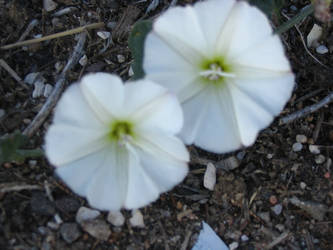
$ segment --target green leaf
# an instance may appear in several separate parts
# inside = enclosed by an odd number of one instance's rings
[[[20,133],[18,132],[14,132],[14,133],[5,137],[1,138],[0,139],[0,165],[1,165],[6,162],[16,162],[20,163],[24,161],[26,158],[31,157],[36,158],[34,157],[39,157],[43,155],[43,151],[40,149],[19,149],[28,143],[28,138]]]
[[[129,37],[129,47],[131,51],[134,60],[132,66],[132,67],[134,74],[132,78],[134,80],[138,79],[143,78],[145,74],[143,70],[144,45],[145,39],[147,35],[152,29],[152,21],[146,20],[144,21],[140,21],[136,23]]]
[[[296,15],[292,18],[286,22],[284,23],[275,30],[274,33],[279,34],[280,34],[288,30],[295,25],[301,22],[304,18],[308,16],[314,12],[314,8],[312,4],[310,4],[305,7]]]
[[[263,11],[270,19],[274,21],[278,21],[280,17],[280,12],[284,4],[285,0],[249,0],[250,4],[254,5]]]

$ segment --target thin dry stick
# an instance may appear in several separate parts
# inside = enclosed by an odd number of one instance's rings
[[[265,249],[271,249],[275,247],[275,246],[279,244],[287,238],[289,237],[289,233],[288,231],[283,233],[275,239],[267,246],[266,245]]]
[[[22,133],[30,138],[38,129],[51,112],[53,108],[56,104],[64,88],[65,84],[65,79],[68,71],[77,63],[79,59],[82,55],[82,51],[85,43],[87,34],[85,32],[80,34],[78,42],[74,49],[74,50],[71,56],[63,70],[59,76],[54,88],[51,94],[46,101],[41,109],[33,120],[29,125]]]
[[[23,183],[2,183],[4,184],[0,184],[0,193],[13,192],[18,192],[24,190],[32,190],[41,189],[43,188],[37,185],[30,185]]]
[[[308,106],[301,110],[295,112],[291,114],[280,119],[279,124],[282,125],[286,124],[300,118],[305,116],[318,110],[324,106],[328,104],[333,101],[333,92],[330,93],[330,94],[323,99],[317,103],[310,106]]]
[[[26,84],[24,84],[22,80],[14,70],[2,59],[0,59],[0,66],[4,68],[20,85],[26,89],[30,89],[29,88]]]
[[[58,38],[83,32],[84,31],[89,29],[93,29],[100,28],[104,26],[104,23],[102,22],[98,23],[95,23],[87,25],[73,29],[65,31],[39,38],[28,40],[7,45],[0,47],[0,48],[4,50],[22,46],[29,45],[40,42],[53,39]]]
[[[37,19],[33,19],[29,24],[26,29],[18,40],[18,42],[20,42],[24,40],[32,30],[33,28],[39,24],[39,21]]]
[[[302,34],[298,27],[298,25],[294,25],[294,26],[300,37],[304,48],[309,55],[318,63],[327,69],[330,68],[325,65],[311,53],[308,49]],[[290,19],[286,14],[282,13],[282,14],[286,19],[290,20]]]

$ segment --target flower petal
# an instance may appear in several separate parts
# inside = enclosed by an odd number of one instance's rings
[[[89,155],[88,155],[70,163],[64,165],[60,167],[56,168],[56,174],[76,193],[82,196],[86,196],[89,185],[94,175],[98,172],[100,167],[105,160],[106,156],[109,152],[108,149],[104,149]]]
[[[129,169],[129,184],[127,197],[125,207],[132,209],[142,206],[156,199],[160,193],[169,190],[184,179],[188,171],[187,163],[189,160],[189,155],[183,143],[175,137],[167,136],[162,133],[151,132],[150,135],[145,134],[145,138],[141,138],[140,142],[132,149],[133,161]]]
[[[100,129],[82,128],[64,124],[59,123],[55,123],[50,126],[45,138],[46,145],[45,146],[46,154],[50,162],[56,166],[60,166],[63,165],[97,151],[103,148],[107,143],[106,137],[107,131],[104,127]]]
[[[186,61],[179,53],[174,50],[166,43],[162,40],[153,32],[148,34],[145,43],[145,50],[143,65],[144,71],[147,73],[146,78],[161,84],[176,93],[177,93],[178,89],[190,82],[196,77],[197,73],[192,61],[190,62]]]
[[[126,97],[126,102],[125,107],[129,117],[134,120],[138,127],[143,127],[152,129],[157,128],[166,132],[173,133],[177,133],[180,131],[183,124],[183,117],[181,107],[175,95],[172,94],[163,87],[148,80],[142,80],[134,82],[125,85]]]
[[[95,74],[90,74],[82,78],[81,82],[80,87],[84,96],[91,107],[97,115],[99,119],[106,123],[110,123],[110,117],[118,116],[121,112],[121,108],[123,104],[124,100],[124,87],[120,78],[117,76],[106,73],[93,73]]]
[[[97,171],[93,176],[87,188],[87,200],[91,206],[103,210],[120,210],[124,205],[126,197],[127,191],[127,187],[129,184],[129,172],[130,158],[128,150],[124,147],[121,147],[115,143],[110,146],[110,148],[104,153],[104,161],[100,165]]]
[[[56,107],[54,116],[53,121],[54,124],[58,124],[58,123],[76,126],[80,128],[87,128],[100,129],[105,125],[99,120],[98,120],[95,114],[89,105],[86,101],[80,89],[79,84],[73,84],[68,87],[58,102]]]
[[[236,2],[231,0],[209,0],[211,1],[197,2],[193,7],[200,21],[201,29],[203,32],[206,40],[208,44],[207,50],[205,54],[208,58],[215,55],[213,55],[216,43],[217,40],[224,27],[226,21],[230,13]]]
[[[196,133],[192,135],[192,142],[197,146],[206,150],[217,153],[228,152],[239,148],[241,144],[238,133],[231,97],[227,86],[225,86],[221,89],[212,87],[205,89],[205,96],[200,98],[195,97],[192,101],[184,104],[185,124],[181,136],[189,136],[192,124],[191,120],[196,120],[192,123],[196,123]]]
[[[206,40],[200,25],[200,21],[194,10],[190,5],[186,7],[175,7],[167,11],[160,16],[156,21],[153,26],[153,32],[161,39],[166,43],[174,50],[181,55],[190,63],[194,63],[199,62],[202,57],[202,51],[206,51],[208,48],[208,44]]]
[[[251,6],[246,2],[242,1],[238,1],[234,6],[230,13],[225,25],[217,41],[217,45],[216,50],[221,54],[227,57],[232,57],[240,54],[259,43],[272,34],[272,29],[267,18],[264,13],[259,10],[258,8]]]
[[[284,72],[289,72],[291,71],[289,62],[285,56],[283,47],[279,37],[276,35],[271,35],[265,39],[261,42],[245,52],[234,56],[235,57],[229,58],[237,71],[237,67],[242,67],[240,66],[249,67],[250,69],[269,70],[279,72],[279,73]]]

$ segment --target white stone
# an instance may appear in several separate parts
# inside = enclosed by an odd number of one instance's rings
[[[298,143],[302,143],[303,144],[307,142],[307,137],[304,135],[300,134],[296,136],[296,140]]]
[[[52,93],[53,87],[52,85],[48,84],[46,84],[44,89],[44,93],[43,94],[45,98],[46,96],[46,98]]]
[[[55,2],[51,0],[43,0],[43,8],[48,12],[52,11],[56,9],[58,4]]]
[[[108,39],[110,36],[111,35],[110,32],[104,31],[99,31],[98,30],[97,35],[104,40]]]
[[[241,236],[241,240],[244,242],[248,241],[249,240],[248,236],[244,234],[244,235]]]
[[[205,188],[209,189],[209,190],[213,191],[216,183],[216,168],[212,163],[208,163],[207,166],[204,176],[203,184]]]
[[[128,73],[129,77],[131,77],[135,74],[134,73],[132,66],[130,66]]]
[[[125,221],[125,217],[123,215],[120,211],[111,211],[108,213],[107,220],[108,222],[115,226],[123,226],[123,225]]]
[[[302,190],[303,188],[303,191],[306,187],[308,185],[304,182],[300,182],[300,186]]]
[[[129,220],[130,223],[132,227],[137,227],[141,228],[145,227],[145,226],[142,213],[138,210],[133,210],[132,212],[132,216]]]
[[[316,24],[314,24],[312,28],[307,37],[307,47],[310,47],[308,48],[315,46],[318,42],[318,41],[322,35],[323,31],[322,27]]]
[[[316,145],[309,145],[309,151],[313,154],[320,154],[320,151],[318,146]]]
[[[26,75],[24,79],[24,83],[30,84],[32,85],[36,80],[39,77],[40,73],[38,72],[32,72],[34,73],[30,73]]]
[[[229,246],[229,248],[230,250],[234,250],[238,248],[239,244],[238,242],[232,242]]]
[[[282,211],[283,208],[281,204],[276,204],[276,205],[271,208],[271,209],[276,215],[280,215]]]
[[[76,215],[76,222],[80,224],[85,221],[92,220],[96,219],[100,214],[101,213],[97,210],[92,209],[85,207],[80,207]]]
[[[319,54],[324,54],[328,53],[329,50],[328,49],[325,45],[321,45],[316,48],[316,52]]]
[[[44,89],[45,88],[44,81],[40,79],[37,79],[34,83],[34,90],[32,94],[33,99],[34,98],[37,98],[43,95]]]
[[[117,58],[118,62],[120,63],[124,63],[125,61],[125,57],[123,55],[119,54],[118,53]]]
[[[87,56],[85,55],[84,55],[80,58],[79,63],[81,66],[85,66],[87,64],[88,60]]]
[[[297,142],[293,144],[292,149],[294,152],[298,152],[302,150],[303,146],[301,143]]]

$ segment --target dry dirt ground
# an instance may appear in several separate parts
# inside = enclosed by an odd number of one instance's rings
[[[214,155],[190,146],[191,156],[190,173],[184,182],[169,192],[164,194],[154,203],[140,210],[144,220],[144,228],[133,227],[129,220],[132,214],[128,211],[122,211],[126,219],[123,227],[117,227],[107,222],[107,213],[103,212],[87,226],[77,223],[75,217],[80,207],[88,206],[85,200],[72,193],[53,173],[53,168],[45,158],[27,159],[23,164],[7,163],[0,166],[0,184],[20,188],[22,190],[0,192],[0,249],[190,249],[196,241],[203,221],[207,222],[227,245],[237,243],[240,249],[333,249],[333,180],[332,175],[333,105],[326,105],[320,110],[287,124],[279,125],[279,118],[268,128],[261,132],[254,146],[226,155]],[[67,83],[74,82],[87,72],[102,71],[116,73],[126,80],[132,58],[127,43],[128,31],[136,20],[155,17],[169,6],[171,1],[165,0],[152,12],[145,14],[150,2],[103,0],[57,0],[58,6],[53,12],[43,11],[42,1],[2,0],[0,4],[0,46],[18,41],[34,18],[40,23],[30,31],[24,40],[72,29],[89,23],[104,22],[108,26],[90,31],[84,49],[88,62],[83,66],[77,63],[67,76]],[[304,48],[299,34],[294,27],[283,34],[282,39],[296,76],[296,88],[281,117],[316,103],[332,92],[333,42],[332,28],[326,24],[320,24],[312,15],[305,19],[300,27],[301,34],[306,37],[314,23],[319,23],[325,30],[321,41],[330,51],[322,55],[310,50],[324,65],[317,63]],[[0,50],[0,56],[22,79],[31,72],[40,72],[45,79],[45,84],[54,85],[61,69],[66,63],[76,43],[75,36],[71,35],[53,40],[8,50]],[[27,90],[4,69],[0,67],[0,135],[24,130],[31,122],[47,98],[36,94],[33,99],[34,86],[27,84]],[[212,162],[217,168],[217,182],[213,192],[203,188],[203,177],[207,162]],[[43,136],[49,124],[49,118],[30,138],[28,148],[42,147]],[[309,2],[302,0],[287,1],[283,11],[291,17]],[[112,41],[109,45],[97,35],[97,31],[109,31],[112,35]],[[53,13],[71,6],[69,13],[56,17]],[[319,153],[309,149],[309,145],[319,145]],[[177,1],[181,5],[192,1]]]

